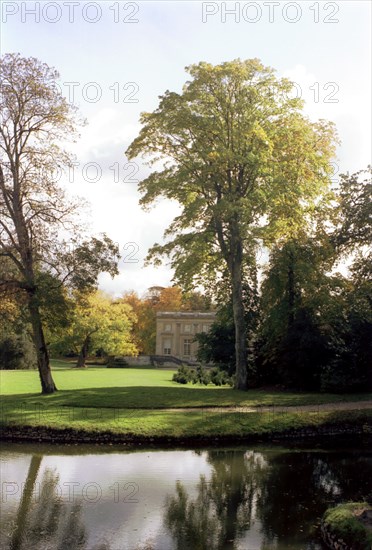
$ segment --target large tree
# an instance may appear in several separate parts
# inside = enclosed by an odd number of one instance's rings
[[[59,353],[75,352],[78,356],[76,367],[85,367],[89,352],[101,349],[108,355],[137,355],[137,349],[132,340],[131,330],[135,317],[130,305],[114,299],[100,291],[85,293],[76,293],[71,305],[70,322],[68,328],[54,335],[52,346]]]
[[[280,237],[289,235],[310,215],[313,204],[328,188],[332,167],[329,162],[334,153],[335,132],[332,124],[325,121],[313,123],[301,114],[302,101],[290,97],[293,86],[288,80],[275,78],[273,69],[264,66],[256,59],[244,61],[237,60],[214,66],[204,62],[188,67],[191,78],[184,86],[181,93],[166,91],[155,111],[141,115],[142,128],[139,135],[131,144],[126,153],[130,159],[147,154],[150,165],[158,167],[140,185],[142,205],[150,205],[160,196],[178,201],[182,209],[165,233],[166,243],[152,247],[149,257],[156,260],[165,253],[170,257],[176,280],[186,288],[211,279],[216,287],[217,278],[226,269],[231,287],[235,330],[236,370],[236,388],[247,388],[247,327],[244,319],[243,290],[244,271],[253,263],[258,236],[270,243]]]
[[[104,235],[102,239],[83,239],[81,219],[73,223],[73,213],[81,214],[81,201],[68,200],[56,176],[56,172],[71,164],[72,158],[64,144],[67,139],[75,139],[78,120],[75,110],[59,92],[55,84],[58,74],[55,70],[34,58],[23,58],[18,54],[6,54],[0,61],[1,95],[0,104],[2,120],[0,128],[0,255],[3,260],[0,271],[0,288],[8,290],[15,289],[25,294],[36,352],[41,383],[43,393],[53,393],[56,389],[51,372],[41,310],[45,292],[45,276],[52,277],[60,285],[69,281],[75,286],[95,286],[99,271],[117,272],[116,256],[118,247]],[[61,237],[68,241],[68,230],[72,230],[73,238],[67,248]],[[11,269],[7,269],[10,260]]]

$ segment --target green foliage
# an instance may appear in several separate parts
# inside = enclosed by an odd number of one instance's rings
[[[371,505],[366,502],[352,502],[341,504],[334,508],[327,510],[324,515],[323,520],[326,527],[335,535],[340,539],[343,539],[346,544],[354,550],[370,550],[372,543],[372,533],[362,522],[358,520],[355,514],[367,509],[371,510]]]
[[[55,69],[33,57],[23,58],[20,54],[10,53],[0,58],[0,75],[1,85],[0,108],[2,116],[0,135],[0,148],[2,156],[0,167],[0,207],[1,215],[0,258],[11,264],[12,269],[0,267],[0,287],[21,291],[28,310],[43,393],[52,393],[57,390],[51,375],[45,333],[45,322],[51,331],[60,324],[64,315],[63,292],[60,287],[64,285],[80,290],[91,290],[97,287],[98,275],[103,271],[117,275],[118,247],[106,236],[87,238],[81,216],[83,204],[81,199],[70,199],[55,177],[56,168],[63,170],[71,167],[74,159],[72,154],[65,146],[67,140],[74,141],[78,134],[77,127],[85,122],[77,117],[76,108],[65,99],[56,85],[59,75]],[[62,233],[67,240],[71,237],[70,243],[61,240]]]
[[[233,322],[231,321],[227,324],[217,321],[212,324],[208,333],[198,333],[195,337],[199,345],[197,353],[197,359],[202,362],[216,364],[221,368],[226,370],[230,373],[235,372],[235,330]]]
[[[130,306],[119,301],[114,300],[100,291],[88,294],[84,293],[76,294],[74,300],[70,302],[71,313],[68,327],[52,335],[51,350],[55,353],[66,354],[72,351],[78,354],[86,342],[88,348],[86,352],[99,350],[107,355],[136,355],[136,348],[131,339],[131,325],[134,318]]]
[[[20,368],[20,360],[23,356],[22,352],[20,348],[19,343],[16,338],[7,337],[0,342],[0,368],[6,370],[11,370],[15,369]]]
[[[0,369],[6,370],[23,369],[35,369],[37,365],[35,350],[29,336],[26,332],[22,332],[19,334],[10,334],[2,339],[0,342]]]
[[[31,336],[31,328],[28,322],[27,309],[25,308],[22,294],[18,292],[2,292],[0,295],[0,369],[34,369],[37,365],[37,360],[35,351]]]
[[[172,381],[182,384],[192,383],[195,384],[201,384],[206,386],[211,383],[216,386],[221,386],[228,385],[233,386],[233,380],[226,372],[216,367],[208,370],[199,365],[196,369],[195,369],[182,365],[172,377]]]
[[[310,391],[317,391],[320,387],[320,378],[323,367],[328,363],[330,356],[327,340],[322,333],[315,318],[309,310],[305,308],[300,308],[296,313],[293,322],[288,328],[285,334],[278,344],[276,351],[275,364],[278,370],[279,381],[287,387]]]
[[[372,331],[372,320],[361,319],[354,314],[347,317],[346,321],[339,332],[337,340],[333,345],[331,360],[324,368],[321,375],[321,391],[337,392],[359,391],[372,389],[372,341],[371,337]]]
[[[224,293],[225,295],[225,303],[218,308],[215,322],[211,326],[209,332],[196,334],[195,338],[198,342],[198,348],[197,357],[200,362],[205,363],[211,363],[228,372],[230,376],[234,374],[236,369],[235,342],[235,329],[231,293],[231,289],[228,281],[224,281],[225,285]],[[249,352],[248,359],[248,375],[251,385],[254,380],[255,366],[255,360],[254,339],[257,328],[259,317],[259,300],[257,286],[257,282],[255,279],[255,266],[247,266],[243,288],[244,319],[247,327],[247,343]],[[229,298],[226,300],[226,293]]]
[[[234,386],[234,382],[231,376],[230,378],[227,373],[219,368],[212,368],[209,373],[211,383],[217,386],[222,386],[227,385]]]
[[[118,245],[111,240],[106,234],[101,234],[99,238],[93,237],[82,242],[78,240],[74,243],[73,250],[67,250],[62,254],[61,259],[65,265],[65,270],[71,274],[68,278],[69,286],[75,290],[87,292],[95,290],[98,284],[97,280],[100,273],[107,272],[113,277],[119,273],[117,265],[120,255]]]
[[[187,383],[192,381],[192,376],[191,371],[188,367],[184,366],[180,366],[177,372],[173,374],[172,381],[176,382],[180,384],[187,384]]]
[[[339,207],[338,205],[339,223],[337,229],[334,234],[334,240],[337,245],[343,249],[349,249],[358,246],[370,246],[372,239],[372,196],[371,165],[365,170],[361,170],[351,175],[347,174],[341,175],[341,179],[339,193]]]
[[[159,263],[162,256],[170,257],[176,280],[185,288],[193,288],[200,283],[214,291],[226,272],[231,288],[234,304],[237,386],[242,389],[247,385],[246,344],[246,329],[244,321],[242,286],[245,266],[252,265],[259,239],[270,245],[276,240],[295,236],[301,228],[311,224],[309,218],[320,199],[327,201],[332,167],[331,163],[337,140],[333,124],[323,121],[312,123],[301,114],[302,101],[290,98],[289,93],[294,86],[289,80],[276,78],[272,68],[263,66],[259,59],[237,60],[214,65],[204,62],[188,67],[191,79],[185,83],[181,95],[167,90],[161,98],[158,108],[141,116],[142,130],[126,151],[129,159],[147,155],[150,167],[162,160],[164,168],[153,172],[140,183],[141,203],[146,207],[162,197],[178,201],[182,210],[165,232],[166,244],[154,244],[147,259]]]

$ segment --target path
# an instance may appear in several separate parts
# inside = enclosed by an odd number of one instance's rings
[[[310,412],[333,411],[356,410],[372,409],[372,400],[366,401],[329,403],[306,405],[295,405],[289,406],[273,405],[269,406],[265,405],[253,406],[231,406],[209,407],[204,406],[202,407],[164,408],[158,409],[164,412],[196,412],[207,409],[210,412],[221,412],[222,409],[225,412],[242,412],[246,413],[261,412]]]

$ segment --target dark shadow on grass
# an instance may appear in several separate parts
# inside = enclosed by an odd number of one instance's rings
[[[45,396],[37,393],[1,396],[3,409],[10,408],[14,410],[18,408],[31,406],[36,407],[66,407],[89,408],[150,409],[199,407],[254,406],[298,406],[306,404],[316,404],[330,402],[344,401],[346,396],[330,396],[326,394],[306,394],[256,390],[240,391],[229,388],[198,387],[193,385],[175,387],[150,386],[106,387],[60,390],[54,394]],[[348,395],[348,401],[358,401],[363,400],[363,395]],[[364,394],[364,400],[371,399],[371,394]]]
[[[18,394],[6,395],[2,397],[3,404],[17,402],[47,404],[51,406],[67,406],[90,407],[103,406],[108,407],[152,409],[157,408],[218,406],[222,404],[233,405],[247,399],[247,392],[233,390],[229,388],[224,389],[200,388],[193,386],[178,387],[146,386],[130,386],[126,387],[111,387],[87,388],[68,390],[60,390],[54,394],[46,396],[37,393],[27,394]]]

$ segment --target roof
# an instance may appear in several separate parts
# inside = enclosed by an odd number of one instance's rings
[[[159,311],[156,315],[158,318],[162,317],[166,318],[169,317],[184,318],[207,319],[211,319],[215,317],[217,312],[215,311],[209,311],[205,312],[199,311],[172,311],[174,312],[166,311]]]

